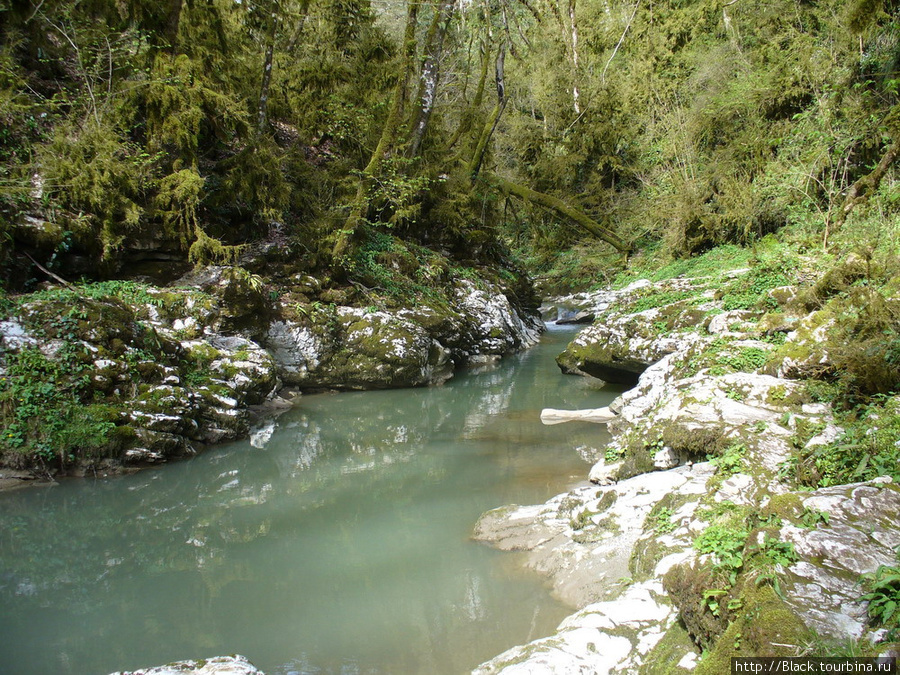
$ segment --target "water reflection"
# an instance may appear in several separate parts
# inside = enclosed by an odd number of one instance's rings
[[[101,673],[223,653],[245,653],[268,673],[459,673],[512,645],[548,632],[567,611],[548,597],[539,579],[528,577],[504,555],[467,539],[478,514],[503,503],[544,500],[586,470],[574,447],[602,445],[602,428],[591,425],[541,426],[538,417],[541,407],[601,407],[615,394],[591,387],[587,381],[560,375],[552,359],[567,336],[552,335],[539,347],[491,369],[470,373],[439,388],[306,396],[298,407],[257,428],[250,440],[221,447],[192,460],[117,479],[82,481],[0,496],[0,671],[7,673]]]

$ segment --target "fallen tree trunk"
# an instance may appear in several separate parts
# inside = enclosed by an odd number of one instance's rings
[[[548,194],[535,191],[527,187],[494,175],[488,179],[497,186],[503,193],[514,196],[549,209],[561,216],[573,222],[591,234],[608,243],[620,252],[627,253],[631,252],[631,245],[609,229],[601,225],[581,211],[575,208],[558,198]]]
[[[540,416],[541,420],[544,425],[553,425],[573,421],[582,421],[594,423],[606,423],[616,418],[616,414],[610,411],[608,407],[596,409],[563,410],[548,408],[543,409]]]
[[[878,188],[882,179],[890,167],[900,155],[900,143],[895,142],[888,149],[873,171],[856,181],[848,190],[842,205],[830,227],[826,229],[824,246],[827,248],[829,237],[840,229],[854,207],[866,201]]]

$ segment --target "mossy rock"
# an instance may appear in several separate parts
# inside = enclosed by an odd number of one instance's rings
[[[831,267],[818,279],[814,285],[805,287],[799,292],[794,300],[794,305],[809,311],[819,309],[831,298],[847,291],[854,283],[867,277],[870,270],[865,260],[856,254],[850,254],[847,258]]]
[[[669,424],[664,425],[660,436],[663,444],[677,453],[690,459],[703,461],[710,455],[718,455],[730,441],[727,436],[728,430],[724,424],[689,428],[680,424]]]
[[[771,298],[779,307],[786,307],[798,297],[799,290],[797,286],[781,286],[772,289],[767,292],[767,297]]]
[[[726,629],[711,647],[694,672],[698,675],[720,675],[731,671],[731,658],[794,656],[810,641],[811,632],[803,621],[785,602],[770,585],[758,585],[754,580],[746,579],[740,592],[733,595],[742,601],[741,609],[733,613],[733,619]]]
[[[225,266],[211,265],[196,269],[178,281],[178,285],[198,289],[203,294],[189,303],[185,302],[185,313],[190,317],[192,307],[196,307],[197,313],[204,314],[204,296],[212,296],[214,309],[211,314],[202,318],[204,323],[215,323],[214,328],[220,333],[245,335],[255,340],[261,339],[273,315],[273,303],[268,294],[268,289],[263,278],[239,266]]]
[[[46,255],[52,254],[63,242],[66,236],[66,229],[59,224],[30,217],[25,217],[13,222],[10,233],[13,238],[17,243]]]
[[[756,326],[758,332],[766,336],[771,336],[780,333],[788,333],[796,328],[798,320],[797,316],[783,312],[768,312],[761,317]]]
[[[635,442],[630,444],[627,448],[619,469],[615,477],[619,481],[625,480],[632,477],[657,470],[653,460],[653,455],[656,451],[655,447],[651,450],[646,444]]]
[[[463,314],[448,304],[433,302],[418,306],[402,312],[402,316],[423,327],[430,336],[454,352],[463,352],[471,349],[472,345],[466,334],[465,318]]]
[[[777,348],[766,363],[765,372],[793,378],[828,378],[833,374],[834,368],[825,347],[829,331],[837,318],[832,310],[820,310],[807,316],[796,326],[793,338]]]
[[[629,570],[633,578],[637,580],[646,579],[653,575],[657,565],[672,549],[663,544],[660,540],[662,534],[657,532],[655,526],[659,514],[667,510],[673,513],[692,500],[696,500],[696,496],[680,494],[673,492],[662,497],[651,509],[646,516],[642,534],[635,544],[629,562]]]
[[[651,323],[656,327],[664,323],[667,331],[673,331],[688,328],[705,328],[709,323],[712,317],[709,311],[697,306],[695,299],[681,301],[660,307]]]
[[[316,312],[307,317],[308,328],[315,340],[317,353],[307,358],[305,369],[296,368],[296,373],[282,372],[282,379],[304,387],[332,387],[350,389],[392,388],[424,385],[445,380],[453,371],[448,352],[435,342],[421,326],[393,313],[364,311],[348,308],[339,308],[330,313]],[[286,360],[280,356],[282,367]],[[286,351],[289,358],[291,346]]]
[[[640,376],[650,364],[643,360],[626,355],[620,351],[611,347],[608,343],[594,342],[583,345],[572,343],[562,353],[557,356],[556,361],[562,372],[569,374],[585,374],[610,383],[633,386],[637,383]]]
[[[233,267],[224,269],[216,292],[221,299],[220,313],[221,329],[226,334],[245,334],[254,339],[259,339],[264,335],[272,314],[272,304],[267,295],[262,279],[257,275],[253,275],[240,267]]]
[[[697,649],[682,621],[677,621],[668,628],[663,637],[646,656],[639,671],[640,675],[677,675],[691,672],[691,669],[680,667],[680,662],[685,655],[696,653]]]
[[[801,320],[792,339],[779,347],[768,367],[770,372],[776,372],[788,377],[836,380],[852,395],[867,396],[890,393],[900,387],[900,364],[895,357],[900,333],[900,298],[886,297],[877,289],[866,287],[853,287],[847,293],[831,299],[824,307]]]
[[[712,612],[706,603],[705,594],[708,590],[728,588],[729,584],[722,574],[714,571],[711,563],[695,563],[691,565],[678,565],[669,570],[663,580],[664,588],[679,611],[679,616],[696,643],[705,649],[711,647],[728,626],[727,611],[722,611],[717,615]],[[726,602],[720,602],[720,606],[725,606]]]
[[[786,522],[798,522],[803,516],[805,510],[802,498],[799,494],[792,492],[773,495],[766,504],[760,511],[760,517],[764,519],[769,518],[779,518]]]

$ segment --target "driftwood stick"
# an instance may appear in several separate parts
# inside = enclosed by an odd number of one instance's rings
[[[79,295],[83,295],[76,287],[61,277],[49,270],[34,259],[31,255],[24,251],[20,251],[23,255],[29,259],[41,272],[50,277],[68,289]]]

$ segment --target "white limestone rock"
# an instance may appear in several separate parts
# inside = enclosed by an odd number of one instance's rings
[[[643,532],[645,518],[655,504],[667,494],[676,493],[698,502],[714,469],[709,463],[700,463],[667,471],[644,474],[611,485],[579,487],[555,497],[544,504],[524,507],[511,506],[486,512],[475,527],[474,537],[503,550],[527,551],[526,565],[549,576],[556,595],[565,602],[577,607],[616,596],[621,590],[622,580],[630,576],[629,564],[636,542]]]
[[[118,671],[110,675],[266,675],[258,669],[245,657],[241,655],[232,656],[219,656],[208,659],[179,661],[162,666],[147,668],[143,668],[133,671]]]
[[[39,341],[32,335],[19,323],[13,319],[0,321],[0,346],[9,351],[17,351],[25,347],[38,347]]]
[[[858,639],[866,633],[865,603],[858,600],[862,592],[859,583],[861,575],[875,572],[880,565],[896,565],[895,549],[900,543],[900,534],[896,529],[896,519],[900,509],[900,488],[890,482],[876,479],[867,483],[821,488],[802,498],[804,508],[828,514],[828,524],[809,529],[788,525],[781,528],[781,538],[792,543],[801,560],[789,567],[782,584],[787,602],[808,625],[824,635],[840,639]]]
[[[513,648],[476,668],[473,673],[477,675],[509,675],[555,673],[566,675],[570,673],[601,674],[616,672],[636,672],[642,659],[663,636],[665,628],[674,618],[674,610],[662,594],[662,587],[656,581],[629,586],[620,597],[612,601],[593,603],[563,620],[553,636]]]
[[[469,345],[465,350],[468,357],[480,354],[506,354],[526,348],[537,343],[543,328],[536,315],[521,313],[515,309],[499,288],[491,284],[483,284],[481,289],[474,282],[467,279],[460,279],[455,283],[454,292],[459,304],[459,312],[467,317],[467,334]]]

